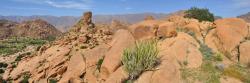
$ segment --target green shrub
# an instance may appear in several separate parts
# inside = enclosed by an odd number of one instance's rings
[[[47,40],[51,42],[52,41],[56,40],[56,37],[55,36],[51,36],[51,35],[47,37],[43,40]]]
[[[49,83],[57,83],[57,80],[55,79],[49,79]]]
[[[0,63],[0,68],[5,68],[9,65],[7,63],[1,62]]]
[[[131,80],[132,79],[133,79],[140,75],[143,71],[149,70],[153,69],[157,62],[158,49],[157,48],[157,42],[155,41],[140,41],[142,42],[137,42],[135,46],[131,48],[125,49],[123,53],[122,60],[122,62],[124,66],[125,71],[129,74]]]
[[[19,38],[11,38],[0,41],[0,55],[8,55],[16,53],[22,50],[28,46],[31,45],[35,46],[39,46],[44,44],[48,41],[40,39],[36,39],[30,38],[21,37]]]
[[[200,22],[203,21],[208,21],[213,22],[214,20],[214,15],[211,13],[210,13],[208,9],[204,8],[202,8],[192,7],[192,8],[188,10],[185,12],[187,14],[183,17],[189,18],[193,18],[199,20]]]
[[[216,53],[214,57],[215,61],[223,61],[223,56],[225,56],[221,53],[220,52]]]
[[[181,76],[184,81],[184,83],[194,83],[198,81],[202,83],[220,83],[221,72],[216,68],[212,62],[213,61],[205,60],[204,60],[202,64],[199,68],[187,68],[186,66],[182,66],[180,69],[181,73]]]
[[[23,76],[23,80],[22,78],[21,83],[29,83],[29,81],[28,81],[30,77],[30,75],[26,74]]]
[[[4,69],[0,69],[0,74],[3,74],[5,72]]]
[[[104,57],[103,57],[99,59],[96,65],[97,65],[97,69],[100,73],[100,69],[104,59]]]

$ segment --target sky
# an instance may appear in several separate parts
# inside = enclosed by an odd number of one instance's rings
[[[174,12],[180,10],[185,10],[194,7],[207,8],[213,13],[217,16],[228,17],[233,17],[244,14],[250,12],[250,0],[1,0],[0,3],[0,15],[8,16],[15,15],[21,16],[42,15],[63,16],[81,16],[84,11],[92,11],[94,15],[106,14],[110,15],[111,14],[126,14],[151,12],[156,13],[169,13]]]

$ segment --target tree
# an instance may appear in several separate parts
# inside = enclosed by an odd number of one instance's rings
[[[191,8],[185,12],[187,14],[183,17],[188,18],[193,18],[199,20],[200,22],[203,21],[208,21],[213,22],[214,20],[214,15],[210,12],[209,11],[207,8],[201,8],[193,7]]]

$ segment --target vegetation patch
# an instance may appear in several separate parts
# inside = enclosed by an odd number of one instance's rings
[[[153,40],[149,41],[143,41],[137,42],[135,46],[131,48],[129,48],[124,50],[122,58],[122,62],[124,66],[124,70],[129,74],[130,78],[130,80],[132,80],[139,76],[142,72],[149,70],[151,70],[156,66],[158,58],[157,59],[158,52],[157,45],[157,41]]]
[[[21,37],[19,38],[11,38],[3,40],[0,41],[0,55],[8,55],[16,53],[22,50],[28,46],[31,45],[35,46],[39,46],[44,44],[48,41],[39,39],[27,38]]]
[[[199,50],[202,54],[204,59],[211,59],[211,58],[213,55],[212,49],[207,46],[206,44],[202,43],[200,43],[200,47]]]
[[[235,78],[240,80],[244,82],[245,83],[250,83],[250,70],[249,69],[238,64],[234,65],[232,65],[227,68],[223,71],[223,75]]]
[[[208,21],[213,22],[215,20],[214,16],[208,9],[204,8],[201,8],[193,7],[191,8],[185,12],[187,14],[183,17],[189,18],[193,18],[199,20],[200,22],[203,21]]]
[[[97,65],[97,69],[100,73],[100,69],[104,59],[104,57],[103,57],[99,59],[96,65]]]
[[[200,82],[203,83],[220,83],[221,71],[220,73],[219,69],[217,69],[211,61],[203,61],[203,62],[201,66],[201,67],[193,69],[187,68],[185,67],[187,66],[182,66],[180,70],[181,72],[181,76],[184,81],[188,83]]]

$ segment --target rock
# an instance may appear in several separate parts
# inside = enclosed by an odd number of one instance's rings
[[[83,56],[84,55],[80,55],[82,54],[78,52],[77,53],[73,53],[69,61],[68,65],[67,70],[62,76],[61,80],[58,82],[63,82],[61,83],[68,82],[70,79],[75,78],[79,78],[80,76],[81,75],[85,72],[86,66],[85,60]]]
[[[135,82],[136,83],[151,83],[152,76],[154,72],[152,71],[145,71],[147,72],[143,72],[140,76]]]
[[[216,34],[216,30],[215,29],[211,29],[213,30],[210,30],[208,34],[206,35],[205,39],[205,43],[208,47],[212,49],[213,52],[219,52],[219,50],[222,46],[219,39]]]
[[[29,72],[31,75],[31,79],[30,81],[36,82],[41,79],[49,76],[60,75],[65,70],[64,65],[63,65],[66,60],[65,56],[70,52],[70,46],[60,46],[57,45],[53,46],[44,51],[41,55],[37,56],[36,56],[29,58],[23,60],[18,63],[17,67],[12,70],[7,77],[4,77],[5,79],[12,78],[15,80],[20,79],[23,74]],[[48,71],[45,73],[46,75],[44,76],[44,70]],[[6,74],[8,74],[7,71]],[[52,55],[54,56],[51,56]]]
[[[102,68],[106,68],[110,74],[111,73],[114,72],[121,64],[121,60],[122,54],[124,49],[134,44],[135,42],[134,38],[133,37],[130,33],[129,31],[125,30],[118,30],[115,34],[112,41],[111,41],[110,45],[111,47],[109,51],[105,54],[105,58],[102,65]]]
[[[129,28],[136,40],[141,40],[154,38],[156,35],[157,30],[159,26],[159,25],[161,22],[153,20],[146,20],[148,21],[144,21],[130,26]]]
[[[239,50],[240,54],[240,58],[239,56],[240,59],[239,60],[240,63],[248,65],[250,64],[250,41],[247,41],[241,44],[240,45]]]
[[[247,35],[248,31],[246,22],[244,20],[237,18],[228,18],[224,19],[220,19],[215,21],[216,27],[215,29],[217,33],[216,33],[221,42],[223,46],[223,49],[228,52],[231,53],[233,49],[235,49],[237,45],[239,45],[241,41],[245,40],[244,39]],[[234,56],[236,55],[231,55]]]
[[[84,76],[84,82],[87,83],[85,82],[90,83],[99,83],[98,80],[97,76],[95,71],[97,71],[96,66],[92,66],[92,67],[87,68],[86,73]]]
[[[167,21],[174,22],[177,27],[183,26],[188,24],[188,21],[182,16],[175,15],[171,16],[166,19]]]
[[[115,33],[117,30],[122,29],[126,29],[127,28],[126,23],[122,23],[121,21],[116,20],[112,20],[110,27],[112,32]]]
[[[150,16],[147,16],[143,19],[146,20],[155,20],[154,17],[149,15]]]
[[[151,76],[150,83],[180,83],[180,80],[181,78],[179,69],[180,67],[177,62],[175,58],[173,57],[175,56],[170,55],[166,55],[169,53],[166,51],[162,51],[161,50],[160,55],[164,56],[161,59],[161,64],[157,67],[159,70],[154,71],[153,75]]]
[[[166,38],[173,37],[177,36],[176,28],[173,22],[166,22],[161,24],[160,24],[158,29],[157,32],[157,37],[160,38]]]
[[[203,38],[201,32],[200,26],[199,22],[191,22],[193,21],[190,22],[186,25],[183,27],[195,33],[196,38],[201,42],[203,42]]]
[[[85,12],[83,16],[83,20],[84,24],[88,25],[92,23],[92,12],[88,11],[90,12]]]
[[[170,56],[174,56],[177,62],[182,63],[188,63],[186,64],[188,68],[198,68],[202,63],[202,55],[199,50],[199,42],[198,44],[194,38],[193,40],[193,37],[185,33],[181,32],[179,32],[177,37],[173,38],[165,39],[164,41],[160,42],[159,43],[159,49],[164,50],[168,50],[168,55]],[[179,50],[176,50],[177,49]]]
[[[123,72],[123,68],[121,67],[119,68],[115,71],[115,72],[111,74],[107,80],[106,79],[105,83],[123,83],[127,78],[128,80],[129,75],[124,71]]]

